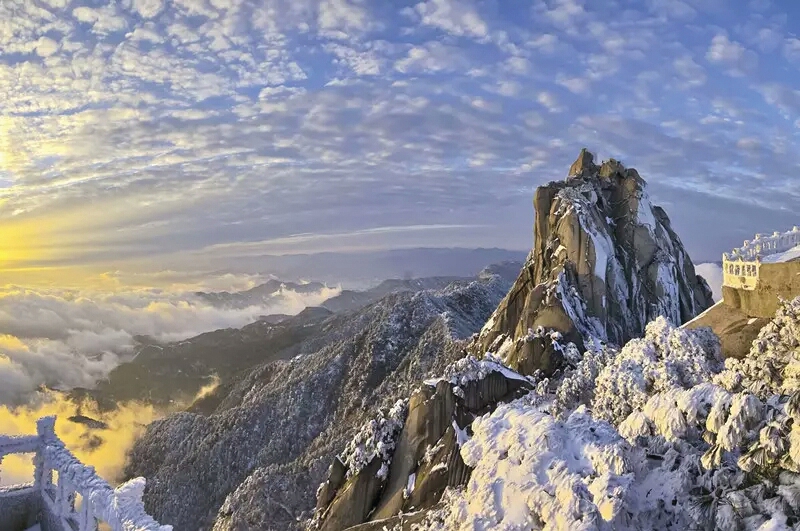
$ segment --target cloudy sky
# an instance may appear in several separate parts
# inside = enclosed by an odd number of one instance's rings
[[[133,268],[189,261],[194,267],[206,255],[235,255],[242,249],[275,253],[427,245],[528,249],[531,244],[531,198],[536,185],[562,177],[582,146],[640,169],[698,261],[710,260],[755,232],[789,228],[796,223],[800,192],[798,133],[800,113],[800,4],[786,0],[424,0],[1,0],[0,17],[0,268],[9,272],[64,268]]]

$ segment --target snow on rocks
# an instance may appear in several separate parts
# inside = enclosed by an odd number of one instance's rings
[[[385,479],[388,475],[389,468],[397,439],[403,427],[408,410],[408,400],[399,400],[386,412],[381,412],[378,417],[365,424],[348,445],[339,457],[341,461],[347,468],[346,478],[354,476],[369,465],[376,457],[381,459],[382,465],[378,472],[378,478]]]
[[[473,356],[467,356],[449,365],[440,377],[431,379],[425,380],[426,385],[435,387],[439,381],[446,381],[456,387],[463,387],[473,381],[477,381],[485,379],[490,373],[497,372],[509,379],[530,382],[529,379],[517,373],[504,365],[500,359],[488,353],[484,359],[478,359]]]
[[[473,424],[473,436],[461,449],[463,460],[474,469],[466,490],[451,494],[447,514],[440,517],[444,524],[441,529],[464,530],[491,529],[591,529],[598,522],[613,523],[620,517],[629,497],[632,478],[630,447],[609,424],[593,420],[584,409],[576,411],[563,423],[523,401],[501,406],[492,414],[476,420]]]

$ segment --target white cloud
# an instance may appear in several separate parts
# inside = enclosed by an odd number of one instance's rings
[[[321,0],[319,7],[319,15],[318,22],[321,29],[331,31],[339,31],[343,32],[354,31],[363,31],[367,29],[369,22],[369,16],[367,11],[363,4],[355,0]]]
[[[285,291],[275,296],[273,302],[240,310],[228,310],[211,307],[189,292],[118,287],[114,292],[54,290],[36,290],[8,287],[0,290],[0,328],[5,332],[0,337],[0,376],[4,384],[0,389],[0,405],[18,402],[41,385],[69,388],[77,386],[91,387],[131,354],[135,335],[146,335],[161,341],[175,341],[220,328],[239,327],[254,321],[261,315],[273,313],[295,314],[308,305],[317,305],[338,293],[338,289],[325,289],[317,293],[301,294]],[[233,278],[218,284],[228,288],[238,280]]]
[[[127,20],[123,17],[118,15],[114,6],[110,5],[95,9],[83,6],[73,9],[72,14],[74,18],[83,23],[92,24],[92,31],[99,34],[104,34],[122,31],[126,30],[128,26]]]
[[[700,65],[696,63],[690,55],[684,55],[673,60],[673,66],[675,70],[682,79],[683,84],[687,87],[696,87],[704,85],[707,81],[707,77],[704,69]]]
[[[792,37],[791,38],[787,38],[784,42],[783,50],[786,57],[789,61],[794,63],[800,65],[800,39]]]
[[[760,140],[756,138],[752,137],[745,137],[739,139],[736,144],[737,148],[745,151],[756,152],[761,150],[762,144]]]
[[[58,51],[59,46],[57,42],[47,37],[41,37],[37,42],[35,47],[37,54],[43,57],[48,57],[52,55]]]
[[[538,50],[549,53],[553,53],[559,43],[558,37],[549,33],[545,33],[536,37],[528,42],[527,45]]]
[[[553,113],[561,112],[563,109],[559,104],[557,99],[555,95],[546,91],[544,91],[539,93],[537,97],[537,101],[543,106]]]
[[[134,31],[126,35],[127,38],[133,41],[148,41],[152,43],[161,43],[164,39],[158,32],[154,26],[149,27],[145,26],[135,28]]]
[[[757,47],[763,52],[770,52],[778,48],[783,40],[783,37],[780,32],[773,28],[765,27],[758,30],[753,39]]]
[[[63,9],[69,5],[70,0],[42,0],[49,8],[54,9]]]
[[[408,52],[405,58],[398,60],[395,64],[395,69],[403,73],[414,72],[427,72],[429,73],[455,70],[464,64],[459,50],[436,41],[432,41],[419,46],[414,46]]]
[[[794,41],[786,34],[780,5],[745,19],[705,20],[697,16],[687,30],[681,2],[642,2],[614,12],[608,3],[571,0],[535,0],[533,8],[511,2],[421,1],[400,12],[396,3],[301,0],[206,0],[73,2],[0,1],[0,92],[6,112],[0,123],[0,254],[3,250],[9,219],[24,219],[46,250],[32,262],[40,267],[145,259],[171,248],[182,254],[222,241],[246,241],[298,233],[392,225],[420,214],[426,225],[463,225],[478,217],[503,227],[480,237],[462,228],[465,244],[528,246],[509,205],[525,208],[535,185],[574,159],[577,141],[631,161],[664,185],[708,191],[711,197],[743,197],[736,187],[758,173],[772,176],[751,201],[771,193],[788,211],[800,193],[794,170],[799,162],[792,146],[800,98],[781,74],[792,71]],[[755,73],[755,55],[743,46],[774,52],[759,71],[759,91],[775,113],[750,97],[753,81],[746,77],[719,79],[720,69],[738,75]],[[578,119],[592,104],[617,120],[611,127]],[[755,150],[737,149],[736,141],[756,138],[779,155],[767,157]],[[725,180],[717,161],[726,158],[747,177]],[[726,108],[714,103],[721,81],[730,92]],[[696,161],[681,179],[669,169],[686,160]],[[698,55],[695,39],[703,34],[715,39]],[[712,246],[730,229],[717,227],[707,238]],[[430,240],[449,245],[452,238],[434,230]],[[537,169],[530,174],[509,174],[508,168]],[[674,98],[675,89],[692,89],[688,97]],[[417,232],[403,244],[429,237]],[[66,216],[70,229],[54,230]],[[705,14],[704,4],[684,1]],[[64,6],[65,12],[47,10],[47,5]],[[681,218],[692,209],[678,205]],[[85,213],[90,197],[96,207]]]
[[[336,57],[335,62],[344,65],[349,68],[357,75],[364,75],[375,76],[380,74],[386,60],[370,50],[364,51],[360,51],[348,46],[337,43],[325,43],[324,49]]]
[[[418,3],[414,8],[421,19],[422,24],[438,28],[457,36],[468,36],[481,38],[486,36],[488,32],[488,26],[475,9],[467,0],[428,0]]]
[[[557,83],[565,87],[572,92],[576,94],[584,94],[588,92],[590,88],[590,81],[584,78],[576,77],[567,77],[559,74],[556,79]]]
[[[798,115],[800,112],[800,91],[777,83],[772,83],[760,87],[759,89],[765,101],[769,104],[774,106],[788,119]]]
[[[756,67],[758,59],[756,54],[739,43],[731,40],[724,34],[718,34],[713,37],[705,58],[710,62],[720,64],[727,66],[730,74],[736,76],[742,76]]]
[[[535,0],[534,6],[534,10],[537,15],[543,16],[555,25],[570,34],[576,34],[578,31],[578,24],[588,17],[582,0]]]
[[[531,63],[527,58],[523,57],[510,57],[505,61],[505,65],[507,72],[519,75],[524,75],[528,73],[531,68]]]
[[[132,0],[132,8],[141,16],[146,19],[154,18],[161,13],[164,8],[164,0]]]
[[[609,77],[614,75],[620,70],[620,63],[618,59],[612,56],[600,54],[592,53],[586,59],[588,77],[593,80],[597,80]]]
[[[704,263],[696,266],[696,272],[704,278],[708,283],[712,291],[714,300],[716,302],[722,300],[723,271],[721,266],[715,263]]]

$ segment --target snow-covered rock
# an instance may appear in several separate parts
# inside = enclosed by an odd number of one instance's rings
[[[800,323],[800,298],[785,304],[752,347],[751,360],[719,362],[719,344],[703,330],[687,333],[660,318],[649,325],[644,339],[632,341],[621,350],[589,349],[590,356],[560,379],[552,396],[526,396],[472,422],[472,437],[461,447],[462,460],[474,470],[466,486],[447,490],[440,505],[427,513],[424,520],[411,528],[418,531],[505,529],[509,530],[572,529],[620,531],[644,529],[696,529],[756,531],[796,529],[800,514],[800,391],[789,378],[798,350],[796,332]],[[762,373],[754,372],[757,366],[776,373],[757,388],[759,397],[750,389]],[[573,389],[591,380],[597,374],[598,384],[578,393]]]
[[[566,181],[553,182],[538,189],[535,196],[535,236],[533,249],[516,283],[482,331],[473,351],[480,354],[487,351],[500,352],[509,365],[527,375],[538,369],[549,373],[559,367],[552,359],[562,357],[545,342],[525,340],[529,330],[541,327],[561,331],[567,343],[572,342],[582,348],[589,339],[620,345],[642,335],[646,324],[662,315],[674,325],[685,323],[713,304],[713,297],[706,282],[699,276],[664,211],[650,202],[645,182],[634,169],[627,169],[612,159],[597,167],[590,152],[583,150]]]

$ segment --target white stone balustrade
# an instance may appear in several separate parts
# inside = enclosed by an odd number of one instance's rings
[[[762,265],[762,258],[767,256],[786,252],[800,245],[800,227],[796,226],[792,230],[782,233],[776,232],[769,236],[757,234],[754,240],[745,241],[743,246],[723,255],[723,285],[739,289],[754,290],[758,285],[759,272]]]
[[[161,525],[145,512],[142,498],[145,485],[145,478],[136,478],[115,489],[97,475],[93,467],[86,466],[73,456],[54,432],[55,417],[46,417],[37,421],[37,436],[21,437],[0,436],[0,465],[5,454],[34,453],[34,470],[33,487],[42,499],[42,518],[48,522],[41,522],[42,529],[72,531],[97,531],[99,522],[105,522],[114,531],[173,531],[171,526]],[[54,483],[54,471],[58,477]]]

